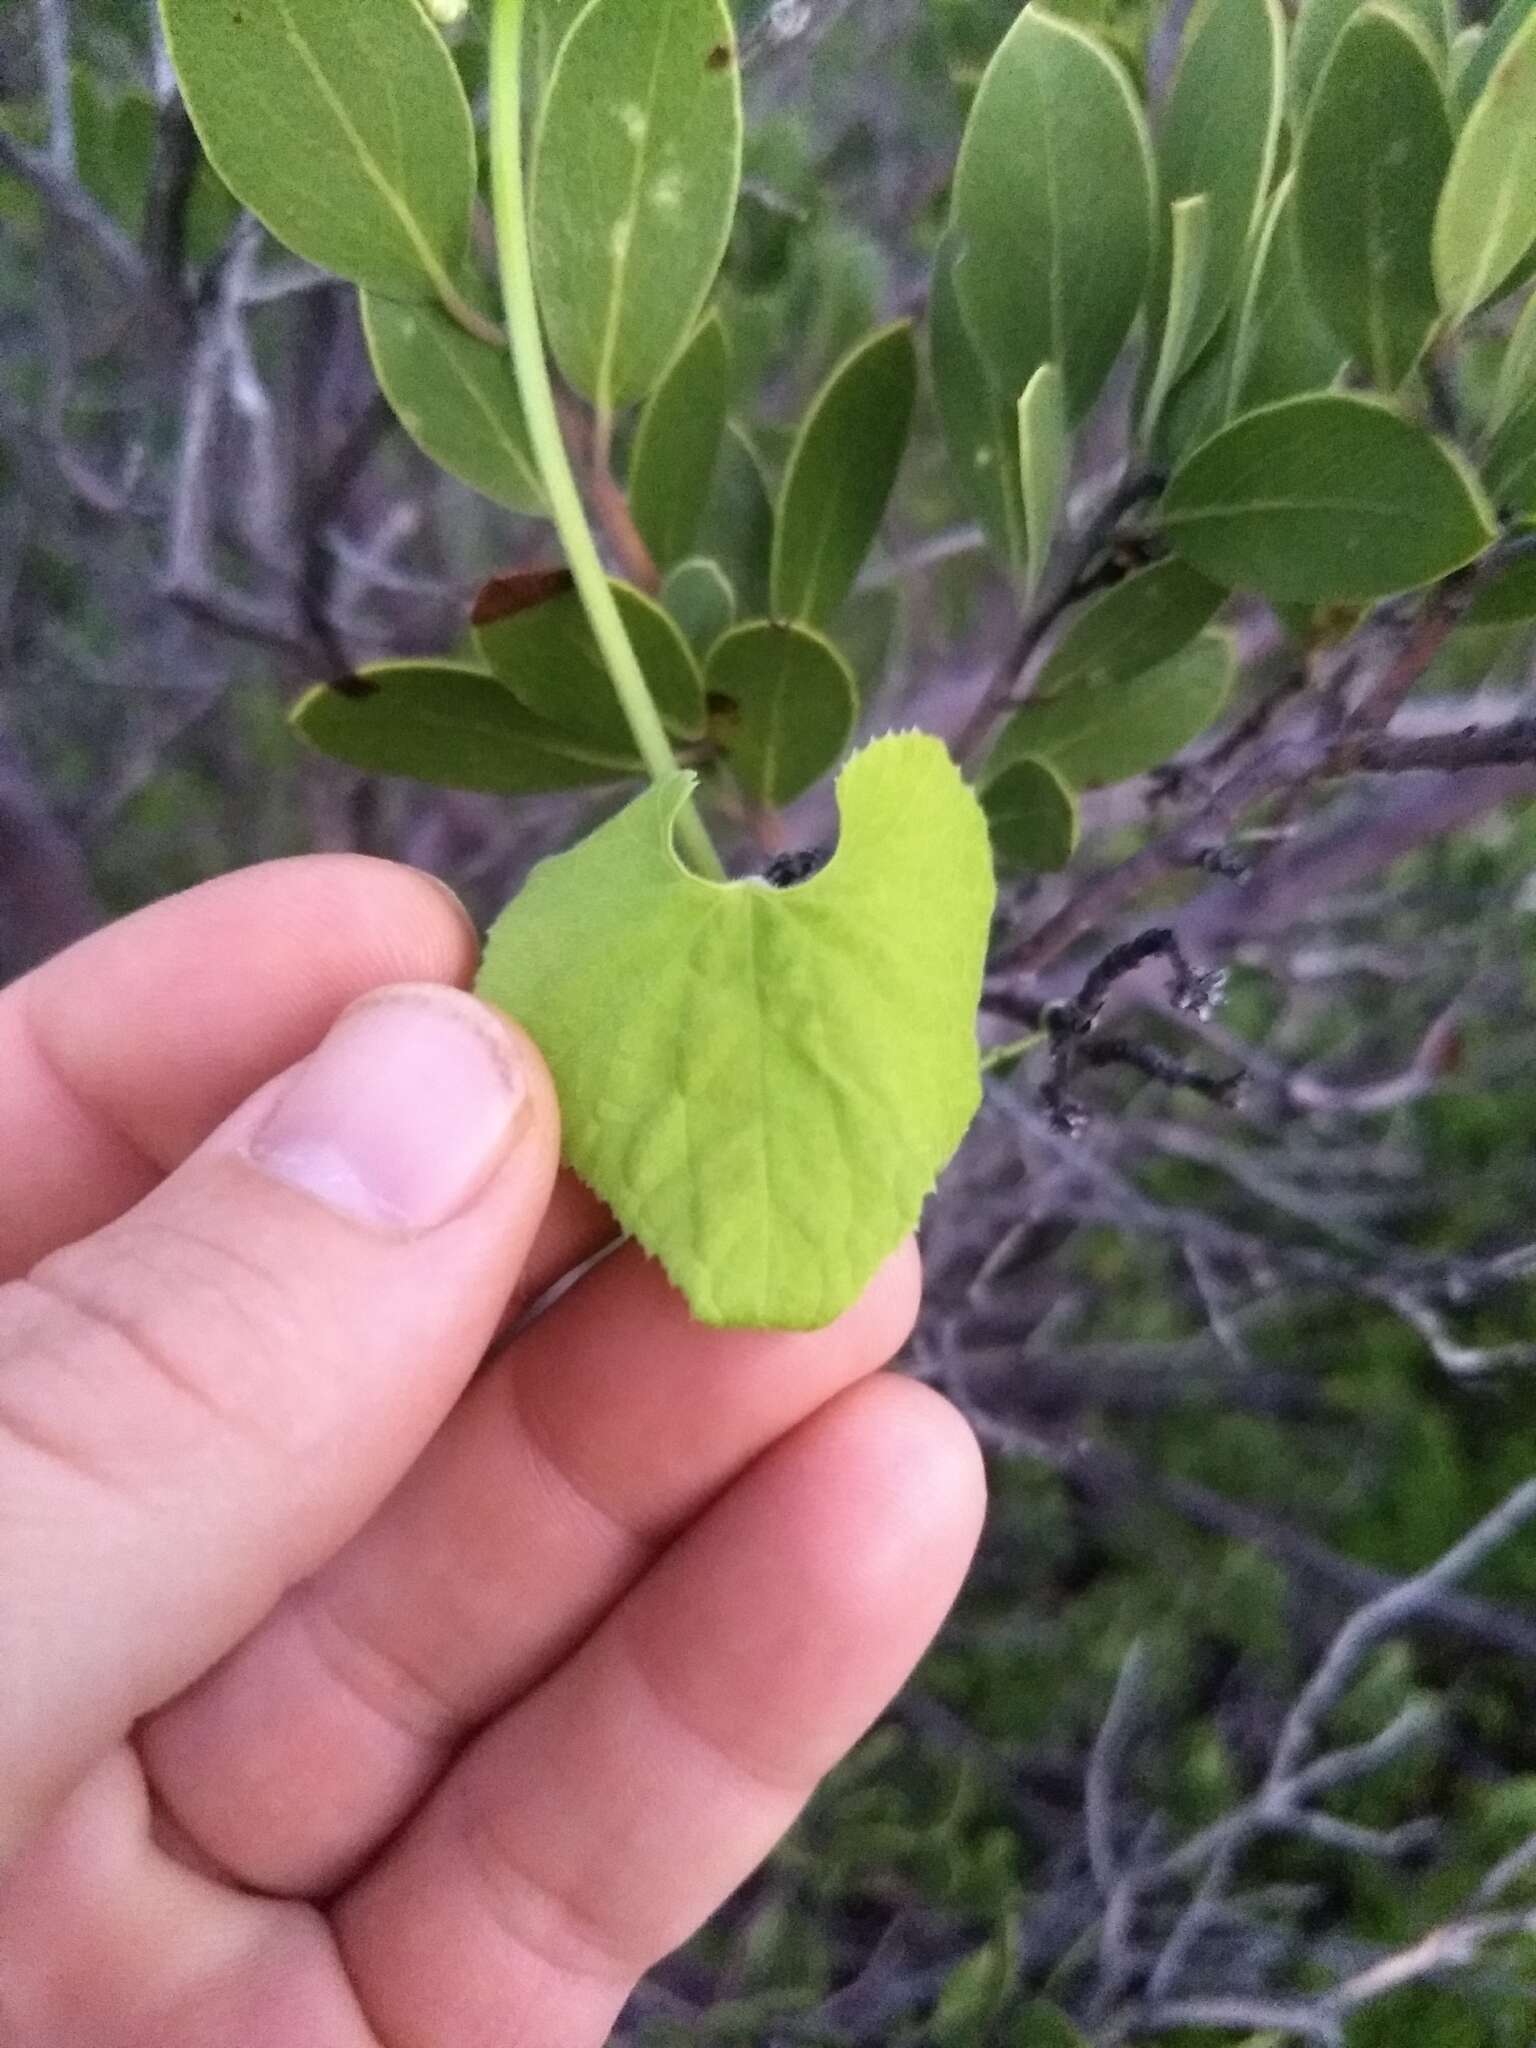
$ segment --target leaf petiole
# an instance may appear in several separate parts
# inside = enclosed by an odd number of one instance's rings
[[[675,778],[678,764],[622,620],[592,534],[560,427],[538,313],[523,183],[522,140],[522,59],[524,0],[495,0],[490,33],[490,79],[492,184],[503,295],[511,353],[535,459],[574,580],[638,750],[653,784],[663,785]],[[702,876],[723,882],[725,871],[691,800],[676,819],[677,838]]]

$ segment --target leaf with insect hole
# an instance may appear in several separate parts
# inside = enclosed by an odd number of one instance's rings
[[[995,892],[982,812],[939,741],[910,733],[877,742],[853,758],[838,782],[841,839],[829,863],[801,885],[778,889],[762,878],[720,885],[691,874],[675,852],[672,828],[690,785],[686,775],[648,792],[574,850],[540,866],[493,931],[478,989],[532,1032],[556,1076],[569,1160],[711,1324],[819,1328],[849,1306],[908,1231],[980,1102],[975,1013]]]

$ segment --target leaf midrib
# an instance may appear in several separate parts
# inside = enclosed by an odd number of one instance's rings
[[[397,219],[433,288],[446,298],[454,294],[453,283],[408,206],[402,200],[367,145],[295,23],[288,0],[274,0],[287,37],[357,157],[365,173]]]

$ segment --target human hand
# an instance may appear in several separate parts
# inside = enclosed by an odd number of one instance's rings
[[[474,939],[447,893],[405,869],[326,857],[239,874],[129,919],[0,995],[0,1516],[0,2039],[21,2048],[582,2048],[602,2042],[635,1979],[692,1931],[771,1847],[814,1785],[900,1686],[955,1594],[976,1537],[983,1493],[975,1444],[955,1411],[914,1382],[873,1375],[907,1335],[919,1283],[909,1247],[835,1327],[809,1337],[704,1330],[633,1246],[611,1256],[499,1350],[514,1275],[524,1302],[602,1247],[613,1229],[591,1196],[557,1170],[557,1113],[534,1050],[466,994]]]

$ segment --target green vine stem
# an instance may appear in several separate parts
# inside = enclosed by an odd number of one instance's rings
[[[531,443],[572,574],[643,762],[653,783],[661,783],[676,773],[676,759],[620,614],[591,530],[560,427],[537,307],[524,194],[522,134],[522,70],[524,0],[494,0],[490,45],[492,183],[504,304],[513,363],[524,406]],[[678,838],[699,872],[707,878],[724,881],[724,869],[696,810],[690,802],[678,815]]]

